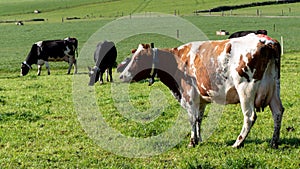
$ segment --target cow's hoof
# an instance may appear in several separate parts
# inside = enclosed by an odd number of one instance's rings
[[[188,143],[188,148],[194,148],[196,146],[196,142],[193,140],[195,139],[191,139],[189,145]]]
[[[194,148],[195,146],[195,144],[191,143],[189,143],[188,146],[188,148]]]
[[[239,149],[240,148],[244,147],[244,143],[243,142],[239,144],[236,144],[236,143],[231,147]]]
[[[275,149],[278,149],[278,143],[271,141],[271,142],[270,146]]]

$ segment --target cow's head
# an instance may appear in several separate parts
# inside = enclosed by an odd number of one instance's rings
[[[91,86],[93,86],[99,79],[100,74],[100,70],[99,67],[95,66],[93,68],[89,67],[88,66],[90,80],[88,85]]]
[[[124,82],[139,81],[151,77],[150,72],[151,74],[153,59],[153,49],[149,47],[151,46],[148,44],[140,44],[135,52],[132,57],[130,61],[127,66],[121,74],[120,77],[120,79]]]
[[[23,63],[22,61],[21,68],[21,76],[23,76],[27,75],[30,69],[32,69],[32,68],[28,63],[27,64],[25,60]]]
[[[131,60],[132,59],[127,57],[125,60],[124,60],[119,64],[118,64],[117,68],[117,72],[120,73],[124,71],[124,70],[127,66]]]

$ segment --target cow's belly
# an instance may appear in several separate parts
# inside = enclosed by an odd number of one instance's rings
[[[276,84],[275,80],[271,79],[264,79],[260,84],[256,94],[255,101],[255,107],[258,108],[263,108],[267,106],[271,101],[273,95],[276,91]]]
[[[63,56],[65,57],[50,57],[49,56],[48,61],[53,62],[57,62],[64,61],[68,62],[69,61],[69,57],[67,56]]]
[[[205,100],[207,102],[213,102],[219,104],[224,104],[222,105],[229,104],[236,104],[240,102],[239,97],[239,96],[235,87],[233,85],[232,87],[220,89],[220,87],[218,91],[212,91],[212,90],[208,92],[208,96],[201,96],[202,100]]]

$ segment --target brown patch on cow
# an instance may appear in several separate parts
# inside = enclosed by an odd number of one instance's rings
[[[280,64],[280,61],[277,61],[277,58],[280,58],[280,54],[274,52],[278,51],[277,46],[271,45],[266,45],[263,43],[259,42],[257,46],[257,51],[252,55],[249,53],[245,54],[248,61],[247,65],[243,59],[243,57],[241,54],[239,66],[236,69],[240,76],[246,78],[249,83],[249,77],[247,73],[248,69],[248,67],[253,74],[253,79],[257,80],[261,80],[263,77],[265,71],[269,62],[272,57],[275,57],[275,63],[279,73],[279,66],[276,64]],[[280,76],[279,74],[278,72],[278,76]]]
[[[191,68],[190,58],[189,53],[191,49],[192,45],[193,44],[190,44],[185,46],[179,50],[177,49],[179,48],[173,48],[173,52],[172,53],[176,56],[178,57],[176,58],[180,60],[180,62],[178,62],[178,69],[183,72],[190,76],[191,76],[192,69]]]
[[[185,100],[186,102],[190,102],[191,100],[192,95],[191,97],[188,92],[192,89],[192,86],[191,85],[187,83],[187,80],[186,82],[183,78],[181,81],[181,85],[183,89],[184,89],[182,93],[182,97],[186,99]]]
[[[262,43],[258,43],[257,50],[255,54],[253,54],[253,58],[249,52],[247,55],[248,61],[248,65],[251,71],[254,72],[253,78],[257,80],[261,80],[263,76],[268,64],[270,59],[272,56],[272,54],[270,52],[270,48],[264,44]],[[255,69],[255,73],[254,71]]]
[[[236,70],[240,76],[246,78],[248,82],[250,82],[250,78],[248,74],[246,72],[248,71],[246,63],[243,59],[243,55],[241,55],[240,58],[239,66],[236,68]]]
[[[133,54],[138,50],[136,49],[132,49],[131,52]]]
[[[233,87],[229,89],[226,93],[226,104],[235,104],[239,103],[239,96],[235,87]]]
[[[231,48],[232,46],[229,42],[226,46],[226,54],[231,54]]]
[[[206,42],[202,43],[199,47],[195,54],[196,55],[194,60],[191,60],[191,56],[188,56],[193,44],[189,44],[183,47],[178,50],[178,48],[173,48],[173,52],[177,55],[180,60],[178,67],[179,70],[192,77],[195,77],[197,85],[199,91],[202,96],[209,96],[209,91],[218,91],[218,85],[222,84],[225,78],[226,77],[221,77],[218,62],[218,57],[222,54],[231,54],[231,44],[228,44],[229,40],[223,40],[225,41]]]
[[[189,66],[189,57],[188,53],[190,52],[192,45],[193,44],[189,44],[189,45],[183,47],[182,49],[178,50],[177,56],[181,59],[182,62],[188,64]]]
[[[150,45],[148,44],[140,44],[142,45],[144,49],[146,49],[150,48]]]
[[[238,139],[241,140],[244,138],[240,135]]]
[[[231,40],[224,40],[222,41],[214,41],[210,42],[211,46],[214,50],[217,56],[221,55],[222,51],[223,53],[226,46],[227,47],[226,44]],[[229,53],[231,53],[227,51],[227,49],[226,47],[226,52]],[[231,49],[231,44],[230,46],[230,51]]]
[[[197,55],[194,61],[195,67],[197,67],[196,74],[198,88],[202,96],[209,96],[208,92],[211,90],[216,91],[218,91],[218,85],[223,83],[224,77],[221,77],[218,62],[218,57],[225,51],[228,55],[231,51],[231,46],[232,45],[228,44],[229,40],[225,40],[223,41],[205,42],[201,45],[199,47]]]

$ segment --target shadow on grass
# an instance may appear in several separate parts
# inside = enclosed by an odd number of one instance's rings
[[[7,112],[5,113],[0,113],[0,121],[4,121],[3,122],[7,121],[20,120],[32,122],[35,122],[41,119],[41,116],[35,114],[31,112]]]
[[[0,76],[0,79],[18,79],[22,77],[23,76],[17,75],[12,75],[10,76]]]
[[[281,138],[280,141],[279,145],[279,149],[295,148],[299,148],[300,144],[300,138]],[[271,140],[272,139],[268,139],[262,140],[263,139],[258,139],[252,140],[254,139],[248,139],[247,141],[247,138],[244,142],[244,146],[243,144],[242,147],[245,146],[247,146],[247,144],[254,143],[258,145],[265,143],[266,143],[270,144]],[[232,141],[228,141],[227,140],[226,145],[231,146],[235,143],[235,140],[230,140]]]

